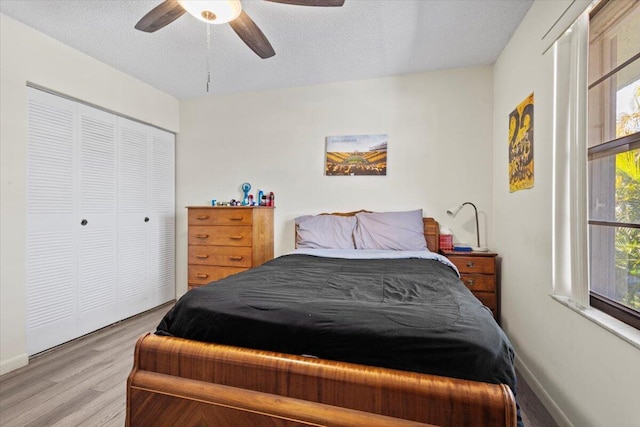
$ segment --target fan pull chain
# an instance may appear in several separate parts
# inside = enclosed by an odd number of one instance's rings
[[[211,68],[210,64],[211,50],[211,42],[210,25],[206,23],[207,43],[207,73],[206,92],[209,93],[211,78]]]

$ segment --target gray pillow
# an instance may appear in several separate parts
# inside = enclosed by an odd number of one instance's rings
[[[308,215],[295,218],[296,230],[296,244],[297,248],[321,249],[355,249],[353,237],[353,233],[356,226],[356,218],[352,216],[324,215]]]
[[[354,234],[356,249],[412,250],[427,250],[426,241],[424,235],[424,225],[422,217],[422,209],[417,210],[397,212],[382,212],[356,213],[357,225]]]

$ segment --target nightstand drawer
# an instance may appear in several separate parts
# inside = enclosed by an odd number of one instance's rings
[[[252,225],[252,211],[249,209],[236,209],[214,208],[203,208],[199,209],[195,208],[188,211],[188,225],[243,225],[248,226]]]
[[[188,282],[189,286],[195,285],[198,286],[205,285],[213,281],[218,280],[243,271],[247,270],[247,268],[224,267],[195,265],[189,265],[188,274]]]
[[[495,292],[496,288],[495,283],[495,275],[469,274],[461,274],[461,279],[466,286],[471,290],[475,292],[476,291]]]
[[[237,226],[190,226],[188,229],[188,241],[189,245],[206,245],[229,246],[252,246],[252,239],[253,231],[251,227]]]
[[[486,306],[492,310],[494,314],[496,313],[497,309],[497,298],[495,293],[474,292],[474,296],[478,299]]]
[[[253,250],[249,247],[191,245],[188,248],[188,263],[194,265],[226,266],[241,267],[251,267],[252,263],[251,255]]]
[[[466,256],[456,256],[449,258],[456,266],[461,273],[495,274],[495,259],[492,257]]]
[[[495,319],[499,322],[500,316],[500,283],[498,271],[499,265],[497,253],[488,251],[486,252],[472,252],[450,251],[444,250],[443,254],[448,257],[451,262],[454,263],[460,272],[461,280],[470,291],[486,306],[492,310]]]

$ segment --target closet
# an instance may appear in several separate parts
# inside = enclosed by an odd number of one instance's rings
[[[28,88],[27,241],[26,266],[27,296],[27,352],[32,355],[171,300],[175,294],[174,243],[174,134],[33,88]]]

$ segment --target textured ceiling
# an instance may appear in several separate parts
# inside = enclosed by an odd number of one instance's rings
[[[66,44],[180,99],[227,93],[291,87],[339,81],[354,80],[451,68],[493,64],[534,0],[346,0],[342,8],[304,7],[273,3],[260,0],[242,0],[243,7],[269,39],[276,52],[274,57],[264,60],[255,55],[237,36],[228,24],[211,26],[211,46],[208,54],[206,24],[187,14],[155,33],[145,33],[133,29],[136,22],[161,1],[91,0],[0,0],[0,11]],[[206,93],[208,61],[211,69],[211,89]]]

